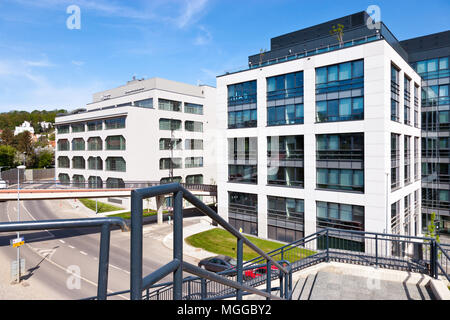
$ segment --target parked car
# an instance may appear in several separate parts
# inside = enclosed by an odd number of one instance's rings
[[[230,269],[235,268],[236,268],[237,261],[233,258],[224,255],[221,255],[217,256],[206,258],[200,261],[198,264],[199,267],[212,272],[219,272]]]
[[[267,266],[257,268],[244,271],[244,280],[246,281],[257,278],[257,277],[266,276],[267,272]],[[277,272],[278,270],[278,268],[274,266],[271,266],[271,267],[272,272]]]
[[[8,186],[6,181],[2,180],[0,180],[0,189],[6,189]]]

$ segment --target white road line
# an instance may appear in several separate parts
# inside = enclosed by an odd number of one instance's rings
[[[46,259],[46,261],[50,263],[67,273],[67,271],[68,269],[58,264],[51,260]],[[97,283],[96,283],[85,278],[81,276],[78,276],[79,278],[92,285],[96,287],[98,286]],[[120,294],[121,295],[116,295],[126,300],[128,300],[128,298]],[[113,291],[109,289],[106,290],[110,293],[114,293],[114,291]],[[31,248],[32,247],[27,244],[26,245]],[[37,252],[33,250],[35,252],[40,256]]]
[[[33,239],[35,240],[39,240],[50,239],[55,238],[54,234],[53,234],[49,231],[47,230],[43,230],[46,231],[49,235],[49,237],[44,237],[37,239]],[[27,208],[25,207],[24,203],[21,203],[21,204],[24,209],[28,214],[34,221],[37,221]]]
[[[88,254],[86,252],[82,251],[80,251],[80,253],[87,256]]]
[[[75,247],[70,245],[68,245],[69,248],[74,249],[75,249]]]
[[[65,241],[63,240],[58,240],[62,243],[65,244]]]

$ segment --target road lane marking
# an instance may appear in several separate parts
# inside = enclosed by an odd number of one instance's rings
[[[75,249],[75,247],[70,245],[68,245],[69,248],[74,249]]]
[[[67,273],[67,271],[68,269],[62,266],[51,260],[47,259],[45,260],[58,268],[62,270]],[[81,276],[81,275],[76,276],[78,277],[82,280],[96,287],[98,286],[97,283],[94,282]],[[129,300],[129,299],[121,294],[119,295],[115,295],[122,298],[125,300]],[[114,293],[114,291],[113,291],[109,289],[106,290],[110,293]],[[40,254],[33,250],[31,250],[40,256],[41,256]],[[32,247],[27,244],[25,245],[32,249],[33,249]]]
[[[59,241],[64,244],[65,244],[65,241],[60,239]]]
[[[86,252],[82,251],[80,251],[80,253],[87,256],[88,254]]]
[[[35,240],[44,240],[51,239],[55,238],[55,235],[51,233],[51,232],[47,230],[42,230],[49,234],[49,236],[45,237],[37,238],[39,239],[32,239]],[[37,221],[27,208],[25,207],[24,203],[21,203],[21,204],[24,209],[28,214],[34,221]]]

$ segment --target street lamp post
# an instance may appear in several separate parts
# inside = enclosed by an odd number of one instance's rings
[[[18,201],[17,216],[17,221],[20,222],[20,171],[21,169],[25,169],[26,168],[25,164],[17,167],[17,197]],[[21,271],[20,264],[20,246],[18,246],[17,249],[17,278],[16,282],[20,284],[20,269]],[[20,237],[20,233],[18,230],[17,235],[17,236],[18,241]]]

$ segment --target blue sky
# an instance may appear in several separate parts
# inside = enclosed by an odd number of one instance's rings
[[[227,71],[246,66],[248,55],[256,54],[262,49],[270,50],[270,38],[363,10],[370,5],[378,5],[381,10],[381,19],[400,40],[448,30],[450,22],[450,4],[449,0],[437,1],[337,1],[269,0],[149,0],[119,1],[115,0],[0,0],[0,111],[46,109],[65,108],[70,110],[81,107],[92,100],[92,93],[121,85],[134,76],[141,78],[160,77],[195,84],[201,83],[215,86],[215,77]],[[66,20],[71,16],[66,11],[69,5],[76,5],[80,8],[81,26],[79,30],[67,29]]]

